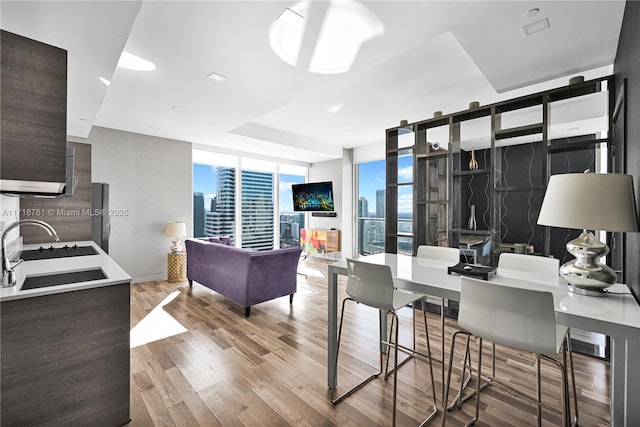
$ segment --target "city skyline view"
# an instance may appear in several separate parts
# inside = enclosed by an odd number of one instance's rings
[[[386,167],[385,160],[359,163],[359,193],[358,200],[363,197],[367,200],[368,208],[367,217],[376,217],[377,195],[377,190],[385,190],[386,186]],[[398,157],[398,183],[410,183],[413,179],[413,162],[412,155],[407,155]],[[413,209],[412,200],[412,185],[398,187],[398,213],[411,214]]]
[[[193,177],[194,237],[212,237],[229,236],[232,244],[236,244],[238,237],[241,247],[256,250],[266,250],[273,249],[278,237],[274,236],[276,227],[274,222],[279,221],[279,248],[300,245],[300,231],[305,225],[304,213],[293,212],[292,185],[305,182],[305,176],[284,174],[276,175],[271,172],[261,172],[248,169],[237,172],[236,168],[193,163]],[[277,211],[275,204],[277,194],[280,202]],[[240,224],[240,230],[236,226],[236,219]],[[280,186],[277,193],[274,185]]]
[[[205,210],[209,210],[211,203],[211,199],[216,196],[217,192],[216,181],[216,169],[218,166],[194,163],[193,166],[193,193],[203,193]],[[284,212],[288,213],[293,212],[293,198],[291,188],[291,184],[304,183],[304,177],[295,175],[284,174],[280,174],[279,191],[279,212]]]

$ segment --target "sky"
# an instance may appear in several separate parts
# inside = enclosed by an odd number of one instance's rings
[[[359,164],[359,194],[358,198],[365,197],[368,202],[368,209],[369,213],[375,215],[376,211],[376,191],[380,189],[385,189],[386,185],[385,164],[385,160],[369,162]],[[412,182],[413,178],[412,159],[411,155],[399,157],[398,166],[398,182]],[[398,212],[403,212],[408,213],[412,212],[412,186],[404,186],[399,188],[398,201]]]
[[[205,207],[208,210],[210,206],[212,197],[216,195],[216,166],[193,163],[193,191],[204,193]],[[291,189],[291,184],[304,183],[304,177],[294,175],[280,174],[280,212],[293,212],[293,203]]]
[[[368,208],[370,215],[376,215],[376,190],[385,188],[386,183],[385,172],[385,160],[380,160],[359,164],[359,180],[360,188],[358,198],[365,197],[368,201]],[[215,165],[193,164],[193,192],[203,192],[205,199],[205,209],[209,208],[212,196],[216,195]],[[293,212],[291,184],[304,183],[304,177],[294,175],[280,174],[280,212]],[[398,182],[411,182],[413,178],[412,155],[398,157]],[[412,186],[403,186],[399,188],[398,201],[398,212],[410,213],[412,209]]]

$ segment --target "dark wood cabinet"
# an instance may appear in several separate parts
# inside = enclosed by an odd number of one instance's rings
[[[2,302],[0,307],[2,314],[0,337],[1,367],[0,393],[1,409],[0,426],[52,426],[57,425],[96,426],[120,426],[129,422],[130,355],[129,342],[130,318],[129,282],[110,286]]]
[[[9,184],[6,180],[19,181],[56,183],[59,189],[52,192],[60,192],[64,186],[66,171],[66,123],[67,101],[67,54],[65,50],[30,39],[2,30],[0,36],[1,58],[0,62],[2,87],[0,99],[0,148],[2,152],[0,168],[2,181],[2,191],[7,191]]]

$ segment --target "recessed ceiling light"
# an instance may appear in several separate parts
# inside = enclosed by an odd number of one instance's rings
[[[538,8],[533,8],[529,10],[523,15],[527,18],[537,15],[540,11],[540,9]]]
[[[110,81],[102,77],[99,77],[99,80],[107,86],[110,86]]]
[[[152,71],[156,68],[154,63],[141,58],[124,51],[123,51],[119,60],[118,66],[132,70],[137,71]]]
[[[295,27],[301,25],[304,21],[304,16],[292,10],[293,9],[286,8],[276,19],[276,21]]]
[[[175,105],[171,107],[171,109],[178,112],[182,112],[186,110],[186,108],[184,107],[179,106]]]
[[[214,72],[212,72],[206,77],[208,78],[216,81],[221,82],[225,81],[227,78],[226,76],[221,75]]]
[[[158,130],[161,128],[156,126],[151,125],[148,127],[153,130]]]
[[[534,22],[525,26],[521,27],[522,34],[526,37],[538,32],[551,28],[547,17],[542,19]]]

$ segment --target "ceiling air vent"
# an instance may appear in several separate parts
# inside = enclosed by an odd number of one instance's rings
[[[545,30],[550,28],[550,26],[548,18],[544,18],[542,19],[521,27],[521,31],[524,37],[526,37],[538,32]]]

